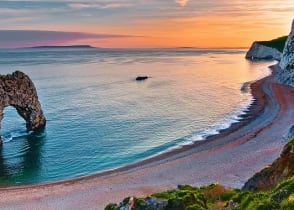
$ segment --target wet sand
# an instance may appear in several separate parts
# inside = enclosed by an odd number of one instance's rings
[[[175,188],[180,184],[201,185],[217,182],[227,186],[240,188],[251,176],[278,157],[286,141],[283,137],[287,134],[294,121],[294,88],[276,84],[272,76],[270,76],[251,84],[252,94],[256,100],[242,121],[234,124],[229,128],[217,135],[211,136],[205,141],[198,142],[192,145],[188,145],[138,163],[103,173],[81,178],[46,184],[0,188],[0,209],[104,209],[105,205],[111,202],[119,202],[125,197],[133,195],[140,196],[147,196],[154,192]]]

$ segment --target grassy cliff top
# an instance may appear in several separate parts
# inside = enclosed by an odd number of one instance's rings
[[[283,52],[284,47],[288,36],[284,36],[268,41],[257,41],[257,43],[259,43],[265,46],[274,48],[280,51],[281,52]]]
[[[187,185],[178,187],[178,189],[162,192],[151,195],[151,197],[143,198],[138,198],[130,197],[126,198],[119,204],[109,204],[104,210],[112,210],[129,209],[129,204],[133,206],[132,210],[202,210],[215,209],[213,210],[222,209],[247,210],[268,210],[275,209],[294,210],[294,177],[290,177],[282,182],[272,189],[258,192],[250,192],[237,189],[232,189],[226,188],[219,184],[218,183],[203,187],[192,187]],[[130,204],[131,200],[133,204]]]
[[[294,210],[294,167],[293,163],[294,159],[294,138],[291,138],[285,146],[279,158],[274,161],[272,165],[266,167],[258,173],[246,183],[249,187],[241,189],[243,190],[227,188],[217,183],[201,187],[193,187],[186,185],[180,186],[176,189],[163,192],[156,193],[146,198],[140,198],[130,197],[126,198],[119,204],[109,204],[104,210],[113,210],[128,209],[132,204],[134,210],[195,210],[218,209],[251,210],[277,210],[281,209],[286,210]],[[249,191],[253,186],[255,192]]]

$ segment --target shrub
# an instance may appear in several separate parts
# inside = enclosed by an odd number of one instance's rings
[[[282,189],[287,190],[288,193],[290,194],[294,193],[294,176],[292,177],[291,177],[283,181],[279,184],[277,186],[274,190],[276,192]]]
[[[215,184],[210,185],[205,189],[203,189],[202,194],[206,197],[211,201],[213,202],[220,199],[220,197],[226,190],[223,186],[217,183]]]
[[[221,200],[226,201],[227,201],[231,200],[234,195],[236,195],[237,191],[233,190],[227,190],[223,192],[220,196]]]
[[[206,210],[206,208],[204,208],[198,205],[194,204],[194,205],[189,206],[188,205],[187,210]]]
[[[105,208],[105,210],[120,210],[119,206],[117,204],[112,203],[108,204]]]
[[[286,210],[293,210],[294,208],[294,200],[286,199],[282,201],[280,207],[281,205],[281,209]]]
[[[181,199],[169,199],[168,201],[168,205],[166,206],[166,210],[186,210],[186,206],[185,205]]]
[[[166,200],[170,199],[174,199],[175,198],[174,191],[174,190],[170,191],[169,191],[157,193],[150,195],[153,197],[161,199],[166,199]]]
[[[130,199],[130,197],[126,197],[122,202],[122,203],[124,206],[127,205]]]

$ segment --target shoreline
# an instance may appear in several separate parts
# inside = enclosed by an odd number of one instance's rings
[[[51,209],[70,209],[78,206],[84,209],[101,209],[110,202],[117,202],[128,196],[134,195],[139,196],[146,196],[156,191],[174,188],[179,184],[185,184],[198,185],[207,184],[217,181],[227,186],[234,187],[239,187],[257,171],[261,170],[264,166],[272,162],[279,154],[285,142],[282,136],[293,123],[294,110],[294,89],[283,85],[279,85],[272,80],[274,76],[270,75],[250,85],[254,101],[249,107],[248,111],[240,122],[233,123],[229,128],[221,130],[219,134],[208,136],[205,140],[193,143],[130,165],[109,171],[84,177],[50,183],[16,186],[0,188],[0,205],[6,209],[40,208]],[[275,64],[271,69],[278,68]]]
[[[258,88],[259,85],[258,80],[249,83],[248,85],[252,95],[252,102],[246,109],[243,114],[236,116],[241,118],[236,122],[232,122],[227,128],[216,130],[219,133],[215,134],[210,134],[202,140],[191,142],[193,143],[187,144],[179,145],[170,150],[166,150],[145,159],[129,164],[119,167],[100,172],[95,173],[88,175],[78,177],[68,178],[62,180],[37,183],[27,184],[0,186],[0,191],[3,189],[21,189],[29,187],[38,186],[45,186],[54,184],[74,182],[94,177],[112,175],[110,174],[126,171],[137,168],[141,166],[152,162],[156,162],[160,159],[171,158],[177,151],[182,152],[198,146],[201,145],[207,141],[212,141],[218,138],[223,135],[226,135],[234,131],[236,131],[241,127],[248,123],[256,117],[257,117],[259,113],[263,111],[264,105],[264,94],[261,94]],[[263,80],[264,78],[260,79]]]
[[[178,151],[188,150],[192,147],[200,145],[206,141],[215,140],[213,139],[219,138],[219,135],[226,135],[234,131],[243,126],[249,122],[257,116],[263,110],[264,106],[264,99],[261,98],[265,96],[257,89],[259,84],[254,84],[258,82],[257,80],[253,81],[247,82],[246,87],[247,91],[251,92],[252,98],[252,102],[244,109],[243,114],[236,115],[237,118],[241,118],[234,122],[232,121],[227,128],[216,130],[212,130],[218,132],[215,134],[209,134],[201,140],[192,142],[188,144],[181,144],[176,146],[171,149],[168,149],[146,158],[135,162],[103,171],[99,172],[95,172],[91,174],[77,177],[66,178],[61,180],[53,181],[41,182],[37,183],[13,185],[6,185],[0,186],[0,190],[2,189],[15,188],[20,189],[29,187],[34,186],[44,186],[54,184],[73,182],[85,179],[99,176],[103,176],[123,171],[127,171],[150,162],[156,161],[162,157],[168,158]]]

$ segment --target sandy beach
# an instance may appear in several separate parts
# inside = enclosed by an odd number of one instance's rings
[[[109,202],[118,202],[127,196],[146,196],[158,191],[175,188],[180,184],[188,184],[196,186],[218,182],[226,186],[239,188],[255,173],[278,157],[286,141],[282,136],[286,136],[291,126],[294,122],[294,89],[275,83],[272,75],[250,84],[255,101],[242,121],[234,124],[229,128],[217,135],[211,136],[206,140],[174,150],[138,163],[103,173],[85,177],[53,183],[4,188],[0,188],[0,209],[103,209]]]

